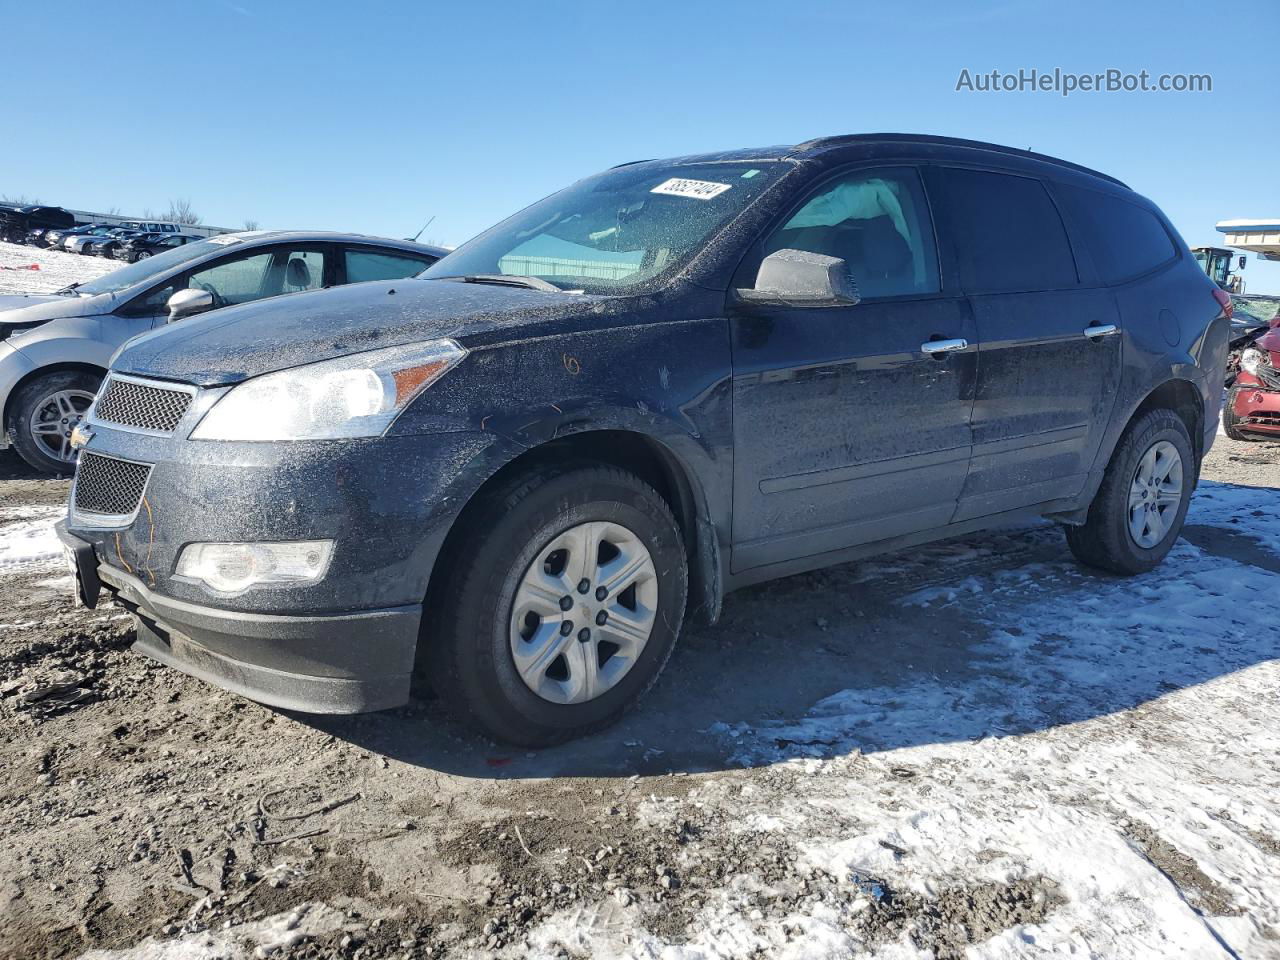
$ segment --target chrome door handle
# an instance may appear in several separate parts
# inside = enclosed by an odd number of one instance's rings
[[[922,344],[920,348],[923,353],[931,355],[957,351],[967,348],[968,344],[967,340],[958,338],[956,339],[949,339],[929,341]]]
[[[1086,338],[1093,339],[1116,334],[1120,331],[1117,326],[1113,324],[1105,324],[1101,325],[1096,325],[1085,328],[1083,334]]]

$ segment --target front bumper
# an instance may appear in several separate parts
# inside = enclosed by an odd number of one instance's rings
[[[490,458],[505,456],[495,435],[468,433],[295,444],[206,443],[128,433],[97,424],[86,452],[155,464],[143,495],[143,508],[126,523],[102,527],[74,510],[59,531],[115,599],[138,619],[137,650],[180,670],[265,704],[316,713],[353,713],[399,706],[408,699],[427,585],[442,543],[457,513],[491,471]],[[249,542],[330,539],[336,543],[328,571],[319,582],[255,588],[236,595],[220,595],[173,573],[183,547],[192,542]]]
[[[253,700],[277,707],[317,713],[357,713],[399,706],[408,699],[422,609],[420,604],[327,615],[278,615],[245,613],[174,600],[149,589],[139,578],[97,560],[93,545],[69,532],[62,521],[57,528],[60,539],[76,554],[78,584],[83,600],[97,602],[97,583],[136,618],[137,636],[133,649],[188,674]]]
[[[1254,383],[1243,383],[1238,379],[1229,399],[1232,406],[1232,412],[1237,421],[1237,429],[1248,432],[1280,437],[1280,391],[1275,391]],[[1240,379],[1252,379],[1243,374]]]

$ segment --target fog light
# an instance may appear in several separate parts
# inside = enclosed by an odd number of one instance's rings
[[[216,591],[224,593],[237,593],[258,585],[312,582],[323,578],[332,553],[333,540],[317,540],[276,543],[194,543],[185,547],[178,561],[176,575],[199,581]]]

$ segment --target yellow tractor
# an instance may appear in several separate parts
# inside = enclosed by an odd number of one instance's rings
[[[1243,294],[1245,290],[1245,282],[1238,272],[1244,268],[1247,258],[1243,255],[1237,255],[1234,250],[1207,246],[1191,248],[1193,255],[1204,272],[1222,289],[1230,293]]]

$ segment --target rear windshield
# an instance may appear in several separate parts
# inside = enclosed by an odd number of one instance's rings
[[[74,289],[77,294],[91,295],[118,292],[185,263],[227,247],[228,239],[220,237],[217,241],[209,240],[183,245],[123,267],[97,278],[81,284]]]
[[[529,207],[460,247],[420,275],[427,279],[502,274],[541,278],[563,289],[605,294],[633,294],[682,268],[717,230],[738,214],[788,168],[780,162],[755,161],[687,164],[643,163],[614,169],[581,181]]]

